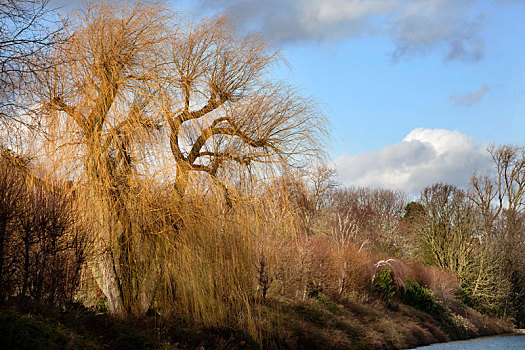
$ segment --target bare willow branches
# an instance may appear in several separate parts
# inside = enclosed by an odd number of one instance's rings
[[[118,315],[143,314],[149,308],[158,278],[156,257],[161,253],[150,250],[156,243],[145,238],[146,223],[140,213],[149,209],[147,202],[140,200],[147,187],[138,182],[137,171],[141,155],[137,151],[148,142],[150,135],[159,125],[151,111],[152,81],[159,79],[160,46],[167,37],[166,24],[171,17],[162,6],[137,4],[113,7],[98,2],[82,11],[65,28],[71,38],[51,54],[60,63],[40,75],[40,85],[34,94],[39,98],[43,113],[47,116],[46,131],[61,164],[76,164],[76,170],[78,190],[96,234],[97,254],[90,261],[92,272],[108,299],[111,312]]]
[[[174,15],[161,5],[140,3],[113,7],[100,1],[77,13],[65,29],[70,38],[51,52],[50,59],[59,63],[39,75],[39,84],[34,91],[46,120],[47,141],[60,163],[71,168],[70,176],[78,178],[83,199],[96,229],[99,254],[91,265],[94,275],[109,301],[111,311],[116,314],[143,314],[149,307],[158,284],[160,269],[156,259],[161,255],[161,240],[176,231],[183,221],[180,217],[175,223],[156,217],[161,224],[150,226],[148,212],[157,211],[153,201],[143,199],[146,194],[165,186],[171,188],[180,205],[188,187],[192,173],[204,174],[207,190],[217,183],[226,194],[231,176],[283,165],[299,165],[306,157],[319,156],[326,137],[326,123],[313,100],[301,96],[290,86],[269,81],[268,69],[278,61],[278,54],[272,53],[259,36],[239,36],[226,17],[214,17],[197,22]],[[159,182],[148,181],[153,173],[160,174]]]
[[[255,164],[297,164],[297,160],[306,156],[318,156],[326,134],[326,122],[318,110],[314,101],[302,97],[293,88],[281,83],[272,83],[267,77],[268,69],[278,61],[278,53],[271,53],[263,40],[256,36],[239,37],[230,21],[222,16],[204,20],[195,24],[183,24],[175,40],[170,41],[169,51],[171,55],[168,67],[175,67],[166,74],[167,83],[162,85],[162,93],[159,98],[160,109],[169,128],[171,152],[177,164],[177,186],[180,193],[184,193],[189,171],[202,171],[219,179],[221,171],[236,169],[253,170]]]

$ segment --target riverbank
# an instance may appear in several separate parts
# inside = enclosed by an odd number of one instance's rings
[[[394,304],[391,308],[375,304],[368,305],[350,302],[335,303],[317,298],[301,303],[292,303],[281,307],[281,323],[277,338],[267,348],[313,349],[400,349],[464,339],[508,333],[512,331],[512,325],[500,319],[484,315],[468,307],[463,307],[453,312],[446,307],[433,314],[421,311],[411,306],[400,303]]]
[[[512,332],[512,325],[502,320],[486,316],[466,307],[456,313],[446,309],[435,316],[399,302],[388,307],[378,304],[362,304],[349,301],[333,302],[322,295],[302,301],[269,301],[259,309],[259,316],[268,324],[261,336],[263,348],[268,349],[394,349],[411,348],[432,344]],[[126,349],[193,349],[202,347],[206,349],[259,349],[257,342],[243,332],[228,326],[211,329],[189,324],[179,319],[162,319],[153,314],[139,320],[118,321],[105,314],[79,306],[67,311],[33,306],[29,308],[3,308],[0,315],[0,341],[9,348],[44,349],[101,349],[105,348]]]

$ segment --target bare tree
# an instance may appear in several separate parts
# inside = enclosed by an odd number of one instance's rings
[[[508,280],[502,273],[501,263],[502,257],[496,253],[495,245],[482,234],[483,222],[476,207],[465,192],[451,185],[436,184],[423,190],[420,200],[422,208],[416,215],[417,226],[416,231],[421,237],[422,250],[426,261],[436,265],[443,269],[452,271],[459,279],[461,287],[469,298],[472,305],[488,310],[494,311],[501,307],[509,292],[509,285]]]
[[[480,236],[484,244],[493,256],[499,256],[498,263],[502,269],[504,276],[511,282],[513,292],[506,295],[514,309],[513,312],[519,316],[525,314],[525,267],[523,263],[525,254],[525,231],[523,227],[525,211],[525,147],[507,145],[489,146],[488,151],[492,157],[496,171],[494,177],[475,173],[471,179],[470,197],[480,213],[483,224],[483,229]]]
[[[309,194],[311,205],[308,209],[306,217],[306,224],[307,228],[315,220],[316,216],[320,215],[322,210],[327,208],[330,200],[330,195],[338,185],[334,180],[336,174],[336,170],[324,164],[318,164],[309,168],[306,173],[306,182],[309,188]],[[320,223],[320,227],[324,226],[325,223]]]
[[[82,197],[89,212],[97,235],[98,253],[91,265],[95,278],[106,296],[112,313],[121,316],[128,314],[142,314],[147,311],[154,295],[160,267],[154,258],[155,254],[147,257],[147,253],[154,244],[143,237],[146,224],[137,222],[141,217],[135,196],[141,192],[137,176],[137,149],[157,125],[148,108],[150,102],[152,80],[161,78],[158,67],[162,65],[160,45],[166,38],[166,24],[170,17],[162,6],[137,4],[115,7],[95,2],[85,10],[78,12],[66,29],[72,37],[53,52],[53,57],[61,63],[44,72],[40,77],[41,84],[35,92],[38,96],[48,118],[46,131],[64,155],[62,163],[72,163],[81,169],[82,178],[79,184],[85,184]],[[75,163],[76,153],[82,155],[81,162]]]
[[[41,59],[43,54],[59,41],[61,29],[53,19],[47,0],[2,0],[0,4],[0,120],[5,122],[5,119],[18,119],[16,110],[22,107],[29,107],[20,101],[20,95],[25,85],[35,71],[43,69],[48,65]]]
[[[67,185],[63,183],[55,181],[37,168],[27,156],[15,156],[11,151],[2,151],[0,157],[0,302],[13,297],[29,298],[37,302],[44,301],[57,305],[64,305],[73,301],[73,297],[80,280],[80,272],[85,260],[88,244],[88,238],[84,233],[82,222],[78,217],[78,212]]]
[[[461,279],[470,262],[475,241],[475,221],[473,209],[464,192],[452,185],[436,184],[423,190],[420,201],[425,211],[420,220],[419,234],[421,234],[431,262],[444,269],[454,271]]]
[[[184,21],[159,5],[141,4],[110,6],[100,2],[80,12],[65,28],[72,37],[53,51],[53,57],[61,63],[40,75],[40,87],[35,91],[47,117],[48,137],[64,155],[63,164],[76,164],[71,175],[81,174],[85,201],[98,235],[98,254],[91,265],[98,283],[108,299],[110,311],[120,316],[145,313],[152,302],[163,266],[158,261],[159,238],[147,222],[153,201],[143,199],[155,185],[144,180],[153,171],[166,171],[162,182],[174,181],[179,204],[186,191],[191,173],[202,173],[226,190],[229,179],[248,170],[253,174],[261,169],[255,165],[298,165],[304,156],[319,155],[325,136],[325,121],[311,100],[300,96],[288,85],[269,82],[268,69],[277,59],[277,55],[269,52],[263,40],[257,36],[238,37],[229,21],[222,17],[204,20],[200,22]],[[156,160],[166,153],[176,166],[159,169]],[[180,220],[163,231],[177,230]],[[170,135],[162,141],[159,137],[164,130]],[[75,163],[75,153],[82,156],[81,162]],[[169,174],[176,171],[174,180]]]
[[[525,147],[518,147],[507,145],[501,146],[489,146],[488,151],[492,157],[496,170],[496,178],[493,179],[486,175],[482,175],[474,174],[471,180],[471,193],[470,197],[480,210],[483,217],[486,233],[490,235],[493,223],[504,208],[519,213],[525,211]]]
[[[358,245],[367,246],[371,249],[381,253],[385,252],[399,254],[405,250],[404,238],[399,234],[398,225],[407,201],[406,194],[396,191],[386,189],[360,188],[350,188],[337,189],[333,192],[330,205],[331,222],[330,227],[337,228],[335,231],[353,233],[352,241]]]
[[[257,164],[272,165],[279,164],[296,165],[301,157],[318,155],[326,135],[326,122],[311,99],[302,97],[291,87],[283,83],[272,82],[268,75],[268,68],[278,61],[278,54],[270,52],[262,38],[254,35],[239,37],[230,21],[224,17],[215,17],[196,23],[184,23],[175,39],[170,42],[170,71],[167,82],[162,85],[158,103],[169,129],[171,153],[176,163],[177,171],[176,186],[181,196],[184,196],[190,172],[206,173],[216,182],[225,187],[225,180],[232,176],[231,170],[258,171]]]
[[[3,302],[10,294],[9,286],[12,286],[13,272],[13,267],[15,264],[15,254],[9,251],[13,244],[14,239],[12,234],[10,234],[10,227],[16,219],[24,193],[24,185],[23,187],[24,178],[19,168],[15,166],[16,160],[12,153],[6,150],[2,150],[0,157],[0,302]]]

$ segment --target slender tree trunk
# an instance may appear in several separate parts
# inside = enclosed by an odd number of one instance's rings
[[[26,297],[27,291],[28,291],[30,259],[30,244],[31,246],[30,238],[31,233],[25,230],[24,235],[24,271],[23,282],[22,293],[22,297]]]
[[[346,277],[347,261],[344,261],[340,283],[339,295],[342,296],[343,296],[346,285]]]
[[[4,280],[4,272],[3,274],[5,255],[5,245],[7,245],[6,233],[7,219],[1,216],[0,221],[0,298],[3,299],[4,295],[5,292],[6,294],[5,286],[6,284]]]

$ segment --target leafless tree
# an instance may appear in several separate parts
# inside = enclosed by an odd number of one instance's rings
[[[306,156],[318,155],[326,135],[326,122],[311,99],[300,96],[295,89],[285,84],[272,81],[268,75],[268,69],[278,61],[279,55],[271,52],[262,38],[255,35],[240,37],[227,17],[218,16],[195,23],[183,23],[174,39],[169,41],[169,72],[164,83],[160,86],[159,107],[169,129],[170,148],[177,167],[176,187],[183,197],[190,172],[203,172],[224,187],[233,170],[256,171],[258,164],[271,165],[280,164],[297,165],[297,161]]]
[[[51,11],[48,7],[48,0],[2,0],[0,4],[0,121],[4,122],[8,119],[19,119],[20,109],[28,106],[19,99],[27,82],[32,79],[32,74],[47,67],[47,63],[41,59],[44,53],[55,45],[60,39],[61,27],[54,19]]]
[[[501,306],[509,292],[509,282],[502,272],[502,256],[496,253],[495,245],[482,234],[483,223],[476,207],[465,192],[451,185],[436,184],[423,190],[420,200],[423,209],[418,214],[416,231],[421,237],[422,249],[427,261],[438,266],[443,269],[451,271],[457,276],[462,288],[470,298],[471,304],[487,310],[496,310]]]
[[[523,263],[525,255],[525,231],[523,225],[525,221],[525,147],[508,145],[493,146],[487,148],[493,160],[495,169],[495,177],[482,174],[474,174],[471,181],[470,197],[480,213],[483,224],[483,229],[480,237],[493,255],[500,257],[499,263],[503,269],[503,273],[512,285],[513,292],[507,296],[514,308],[513,312],[519,316],[525,314],[525,279],[524,275],[525,267]]]
[[[35,93],[48,117],[46,126],[48,135],[63,154],[59,161],[79,167],[83,176],[77,183],[85,184],[82,190],[87,212],[91,214],[97,236],[98,254],[90,265],[99,285],[108,299],[110,311],[120,316],[145,313],[149,307],[155,290],[160,268],[153,257],[140,256],[147,253],[151,242],[143,238],[145,224],[136,224],[140,216],[137,211],[138,199],[134,196],[141,192],[137,180],[137,149],[157,126],[155,117],[151,115],[149,105],[151,100],[153,79],[163,79],[158,70],[162,63],[161,43],[167,38],[167,25],[170,17],[162,6],[140,4],[113,6],[102,3],[92,3],[87,9],[78,12],[65,29],[72,36],[52,52],[53,58],[61,63],[40,74],[40,84]],[[78,163],[75,159],[76,153],[82,156]],[[141,247],[136,246],[137,242],[145,245]]]
[[[15,156],[11,151],[3,150],[0,157],[0,303],[12,297],[21,298],[28,298],[38,302],[43,301],[56,305],[62,305],[71,303],[80,279],[80,272],[85,262],[88,245],[88,241],[70,191],[64,183],[54,181],[43,172],[37,172],[35,164],[31,163],[27,157]]]
[[[496,170],[496,175],[495,179],[488,176],[475,174],[471,179],[471,193],[470,197],[480,210],[483,217],[486,233],[490,235],[493,223],[504,208],[517,213],[522,213],[525,209],[525,147],[519,147],[507,145],[500,146],[489,146],[488,151],[492,157]]]
[[[24,177],[19,168],[15,166],[16,160],[12,153],[6,150],[2,150],[2,154],[0,154],[0,295],[1,301],[4,301],[10,293],[9,287],[12,286],[13,270],[15,263],[14,259],[15,255],[12,250],[13,244],[13,236],[10,232],[10,228],[14,223],[20,210],[20,204],[23,198],[25,189],[23,185]]]
[[[145,313],[150,305],[156,290],[162,267],[155,259],[159,256],[157,235],[149,235],[142,220],[148,220],[146,213],[155,209],[146,207],[154,201],[141,200],[149,185],[145,180],[152,171],[164,172],[163,183],[171,181],[179,200],[185,196],[191,174],[202,173],[226,191],[230,179],[247,171],[256,172],[261,169],[255,165],[298,165],[305,156],[319,155],[325,136],[325,121],[312,100],[300,96],[294,89],[282,83],[270,82],[268,70],[277,60],[277,55],[270,52],[263,40],[256,36],[238,37],[228,18],[214,17],[196,23],[170,13],[163,6],[139,3],[112,7],[100,1],[79,12],[65,28],[70,38],[52,52],[52,58],[61,63],[40,74],[40,85],[35,91],[47,119],[48,138],[63,155],[62,164],[75,164],[72,175],[81,174],[87,208],[92,214],[98,236],[99,254],[91,265],[101,288],[108,299],[111,312],[120,316]],[[167,154],[173,165],[159,168],[156,161]],[[81,161],[75,162],[75,154],[81,154]]]
[[[407,201],[406,194],[396,191],[385,189],[361,188],[340,188],[333,192],[330,205],[331,222],[330,226],[341,232],[353,233],[352,241],[359,245],[363,245],[378,252],[401,253],[404,249],[404,238],[398,233],[399,221]]]
[[[430,255],[431,262],[442,268],[453,271],[462,277],[470,262],[475,241],[475,219],[473,209],[464,192],[452,185],[436,184],[430,187],[425,188],[421,194],[420,202],[423,206],[425,212],[420,218],[419,232]]]
[[[325,164],[317,164],[306,170],[306,176],[305,180],[308,187],[308,196],[309,194],[311,204],[306,214],[306,225],[307,227],[315,223],[316,216],[321,216],[324,209],[327,209],[330,201],[330,196],[335,188],[339,185],[333,180],[336,175],[336,170]],[[321,227],[326,223],[319,223]]]

